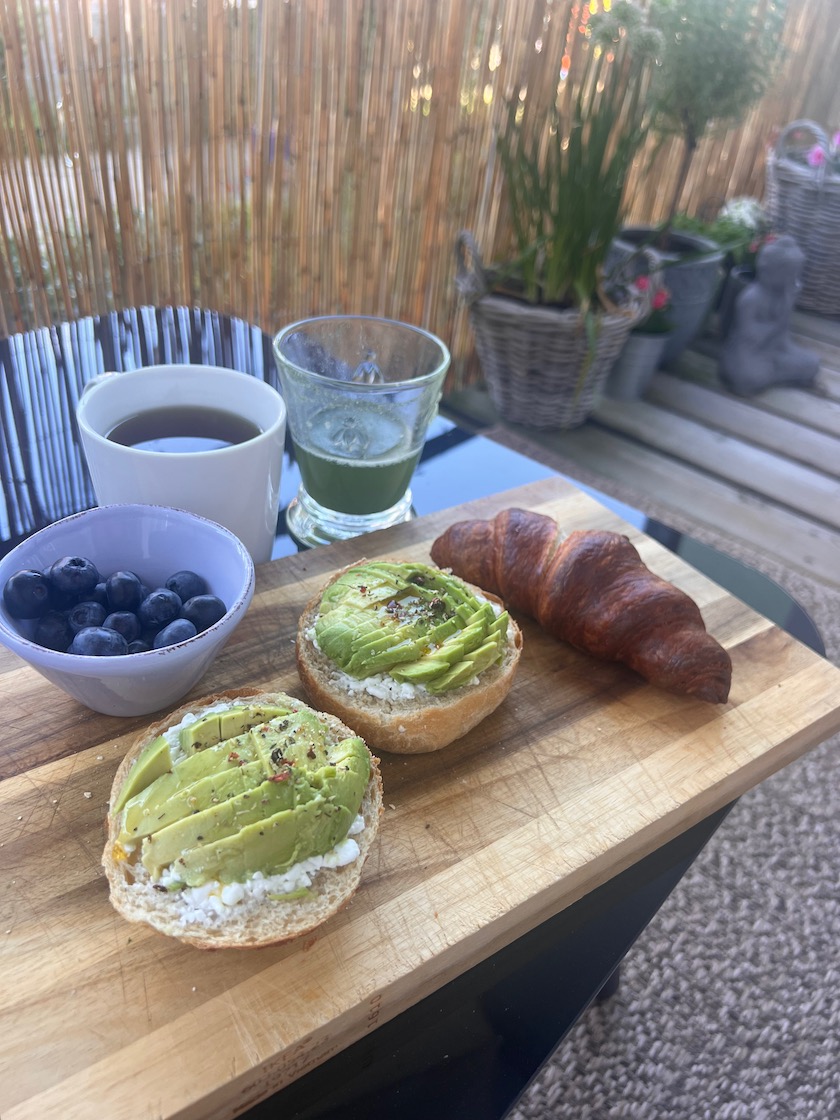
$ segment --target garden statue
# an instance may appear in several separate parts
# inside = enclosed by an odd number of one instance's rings
[[[819,356],[796,344],[790,336],[790,319],[800,286],[805,255],[791,236],[783,235],[761,247],[756,260],[756,279],[737,296],[732,325],[722,345],[719,364],[720,379],[728,388],[743,397],[776,385],[812,386],[819,369]]]

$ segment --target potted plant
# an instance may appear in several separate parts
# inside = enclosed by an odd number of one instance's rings
[[[671,300],[669,291],[662,283],[660,275],[640,275],[635,282],[636,290],[650,309],[632,329],[609,375],[606,386],[607,395],[616,399],[627,400],[639,399],[645,394],[652,378],[661,363],[664,350],[673,328],[670,312]]]
[[[625,182],[634,157],[647,135],[648,117],[646,92],[658,37],[650,32],[643,12],[626,0],[588,22],[581,66],[565,112],[553,104],[546,109],[526,99],[512,104],[497,143],[515,244],[509,259],[485,269],[471,233],[461,233],[457,243],[459,293],[467,302],[477,350],[490,397],[505,419],[537,427],[571,428],[585,421],[640,309],[625,284],[605,277],[604,262],[621,225]]]
[[[662,33],[663,48],[651,87],[652,130],[660,137],[654,155],[667,140],[678,139],[680,157],[664,220],[659,228],[635,227],[622,231],[619,248],[626,255],[642,244],[654,243],[663,257],[665,282],[671,292],[674,330],[664,353],[663,364],[671,365],[702,328],[719,288],[724,254],[715,241],[677,229],[675,219],[698,144],[713,127],[727,127],[741,120],[751,105],[764,93],[775,72],[782,51],[781,38],[786,6],[784,0],[771,4],[734,3],[730,0],[650,0],[649,22]]]

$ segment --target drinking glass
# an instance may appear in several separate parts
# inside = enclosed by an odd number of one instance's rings
[[[274,338],[274,353],[287,412],[288,425],[302,479],[298,493],[286,510],[288,530],[300,544],[311,546],[329,543],[410,520],[412,515],[410,482],[425,441],[428,426],[436,412],[451,355],[442,341],[422,328],[391,320],[367,316],[341,315],[319,317],[289,324]]]

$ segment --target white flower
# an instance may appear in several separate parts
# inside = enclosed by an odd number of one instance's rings
[[[732,199],[725,203],[720,212],[719,217],[728,219],[752,230],[758,230],[764,228],[768,223],[767,216],[757,199],[745,196]]]

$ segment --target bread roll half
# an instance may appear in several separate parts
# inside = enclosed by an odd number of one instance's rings
[[[332,714],[314,712],[299,700],[281,693],[241,690],[208,696],[183,706],[147,729],[133,744],[116,772],[111,791],[106,844],[101,861],[110,887],[110,903],[128,921],[145,923],[162,933],[198,948],[255,948],[283,942],[309,932],[324,923],[350,901],[360,882],[364,863],[377,834],[382,807],[382,787],[378,759],[368,752],[370,771],[350,841],[343,842],[322,860],[309,861],[292,869],[297,881],[309,884],[298,891],[267,890],[276,879],[263,880],[256,892],[250,875],[242,883],[210,884],[198,888],[200,898],[194,905],[192,893],[156,884],[140,860],[140,846],[129,852],[120,841],[125,806],[120,806],[120,794],[145,748],[167,732],[210,712],[240,705],[291,705],[314,715],[324,729],[330,745],[359,736]]]
[[[437,751],[463,736],[497,709],[512,687],[521,655],[522,634],[514,619],[508,618],[507,636],[501,659],[464,685],[447,692],[433,694],[422,688],[412,690],[388,687],[388,680],[374,679],[368,689],[364,680],[353,682],[319,648],[314,633],[324,592],[343,572],[339,572],[308,602],[300,618],[296,642],[296,656],[298,671],[310,702],[317,707],[330,712],[357,729],[362,738],[375,750],[401,754],[416,754]],[[461,580],[462,584],[478,597],[494,604],[497,611],[503,610],[501,599]],[[361,565],[354,565],[341,571],[348,572]]]

